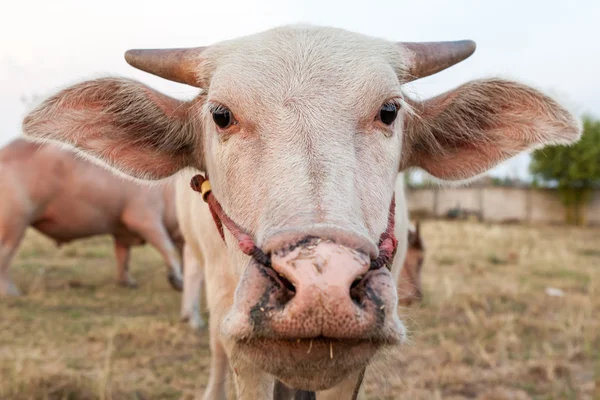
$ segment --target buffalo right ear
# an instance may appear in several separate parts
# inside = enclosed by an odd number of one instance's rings
[[[404,127],[407,140],[403,150],[401,170],[407,167],[416,166],[422,168],[432,175],[443,180],[462,180],[476,176],[521,152],[553,144],[572,144],[579,140],[582,130],[580,122],[563,107],[554,100],[533,88],[515,82],[499,79],[489,79],[472,81],[438,96],[420,103],[411,101],[415,113],[407,114]]]
[[[153,180],[167,177],[188,166],[203,169],[201,132],[193,122],[192,113],[197,110],[200,101],[184,102],[162,94],[134,80],[115,78],[104,78],[84,82],[65,89],[48,99],[26,116],[23,122],[23,131],[25,138],[36,141],[61,143],[71,145],[83,153],[100,160],[119,171],[136,178]]]

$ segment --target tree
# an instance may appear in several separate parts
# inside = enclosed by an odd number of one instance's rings
[[[565,219],[568,224],[585,225],[585,210],[594,188],[600,186],[600,121],[588,116],[583,116],[583,135],[580,141],[572,146],[554,146],[536,150],[532,155],[532,161],[530,168],[537,182],[543,182],[556,185],[561,200],[565,207]]]

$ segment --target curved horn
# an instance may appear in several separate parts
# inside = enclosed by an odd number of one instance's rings
[[[198,64],[198,56],[206,47],[198,47],[196,48],[166,49],[144,49],[128,50],[125,54],[126,61],[133,67],[168,80],[199,87],[199,84],[196,75],[196,71]]]
[[[463,40],[459,41],[439,42],[401,42],[397,43],[412,53],[409,62],[408,69],[406,72],[406,82],[408,82],[434,74],[443,70],[464,60],[473,54],[476,48],[475,42],[471,40]]]

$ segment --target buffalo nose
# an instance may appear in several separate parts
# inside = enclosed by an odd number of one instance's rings
[[[284,336],[316,336],[341,337],[357,335],[364,310],[360,306],[366,291],[360,287],[362,280],[369,271],[370,261],[368,256],[353,249],[330,242],[317,239],[308,244],[296,247],[291,250],[284,250],[274,253],[271,257],[272,267],[279,274],[279,278],[292,296],[285,297],[284,304],[279,304],[283,309],[282,324],[276,324]],[[345,324],[353,325],[355,329],[347,329],[337,330]]]
[[[280,276],[286,287],[295,293],[293,297],[297,303],[307,300],[306,296],[313,298],[318,295],[325,294],[329,297],[338,300],[350,300],[350,288],[357,286],[368,271],[370,264],[368,256],[350,248],[330,242],[315,239],[312,243],[305,246],[297,247],[292,250],[275,253],[271,258],[273,268]]]

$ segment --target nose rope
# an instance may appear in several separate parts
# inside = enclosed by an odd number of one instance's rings
[[[377,258],[371,261],[371,269],[378,269],[384,267],[391,270],[393,259],[396,253],[398,241],[394,234],[395,224],[395,193],[393,193],[388,215],[388,223],[385,233],[384,231],[380,237],[379,244],[379,254]]]
[[[232,220],[226,214],[212,192],[209,180],[200,174],[198,174],[191,179],[191,188],[195,191],[201,193],[203,200],[208,204],[211,214],[223,241],[225,241],[223,225],[225,225],[238,242],[238,246],[243,253],[253,258],[259,263],[270,268],[271,264],[270,259],[260,248],[256,246],[252,237],[248,234]]]
[[[225,241],[223,225],[225,225],[238,242],[238,246],[243,253],[254,258],[258,263],[267,267],[271,267],[270,257],[261,250],[254,242],[251,236],[232,220],[224,211],[212,192],[211,186],[207,176],[199,174],[191,179],[190,186],[195,191],[201,193],[203,199],[208,205],[213,219],[223,241]],[[386,231],[381,235],[379,243],[379,256],[371,261],[370,269],[377,269],[385,267],[391,270],[392,261],[397,249],[398,241],[394,235],[395,217],[395,196],[393,196],[390,206],[388,218],[388,223]]]

